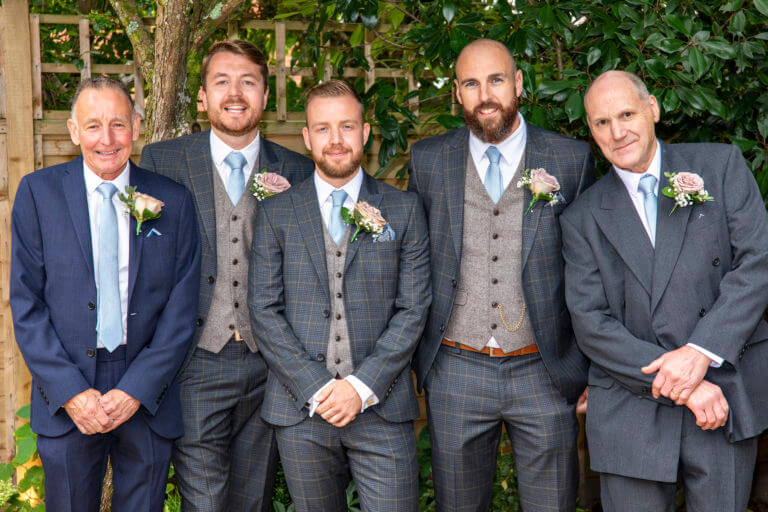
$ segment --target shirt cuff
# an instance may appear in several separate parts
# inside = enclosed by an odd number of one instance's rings
[[[344,379],[351,384],[360,397],[362,404],[361,413],[365,411],[369,407],[377,404],[379,400],[373,391],[358,378],[353,375],[349,375]]]
[[[315,411],[319,404],[319,402],[317,399],[318,394],[334,381],[334,379],[331,379],[316,392],[311,397],[308,404],[309,408],[309,417],[313,416]]]
[[[704,348],[692,343],[687,343],[687,345],[701,353],[711,359],[710,367],[720,368],[725,360],[721,357],[711,352]]]

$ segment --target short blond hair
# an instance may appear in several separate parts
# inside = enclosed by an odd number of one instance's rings
[[[333,79],[318,84],[311,88],[306,95],[305,104],[305,112],[313,99],[318,98],[328,98],[350,96],[354,98],[361,107],[361,115],[364,116],[364,107],[361,98],[351,85],[342,80]]]

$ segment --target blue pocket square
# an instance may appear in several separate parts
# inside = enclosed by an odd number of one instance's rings
[[[379,242],[388,241],[392,241],[396,240],[396,236],[395,232],[392,227],[388,224],[386,224],[383,229],[381,234],[374,235],[373,240],[374,243]]]
[[[157,230],[154,228],[152,228],[148,233],[145,238],[149,238],[153,236],[162,236],[162,233]]]

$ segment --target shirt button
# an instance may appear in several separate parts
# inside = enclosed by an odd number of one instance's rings
[[[706,314],[706,310],[703,308],[702,308],[699,313],[699,314],[700,317],[704,317]]]
[[[496,284],[498,283],[498,279],[494,278],[491,281],[492,284]]]
[[[493,211],[493,215],[496,216],[498,216],[500,213],[498,209],[494,209]]]
[[[498,303],[496,302],[492,302],[491,306],[492,308],[496,308],[498,307]]]
[[[207,279],[210,284],[213,284],[215,280],[215,278],[211,275],[209,275]]]
[[[496,233],[495,233],[492,235],[492,239],[496,240],[497,238],[498,240],[499,235]]]
[[[337,364],[337,365],[341,363],[341,359],[340,358],[336,358],[335,360],[335,364]]]
[[[89,301],[87,305],[87,306],[89,310],[93,310],[95,309],[95,305],[94,303]]]
[[[340,272],[336,272],[335,276],[338,278],[341,278],[342,277],[342,273]]]
[[[233,237],[232,239],[232,243],[236,243],[240,240],[236,237]]]
[[[336,297],[338,298],[342,298],[342,294],[343,293],[339,292],[337,294],[336,292]]]
[[[238,308],[239,306],[239,302],[234,302],[234,308]]]
[[[495,255],[491,257],[491,261],[494,262],[496,262],[498,260],[498,256]]]
[[[712,264],[714,266],[719,266],[720,264],[720,259],[717,257],[713,259]]]
[[[452,279],[451,282],[452,287],[455,288],[456,288],[457,284],[457,281],[454,279]]]
[[[341,341],[341,337],[340,335],[336,335],[334,338],[334,340],[338,342],[339,341]]]
[[[231,324],[227,327],[231,330],[234,330],[235,328],[236,327],[232,324]]]
[[[236,258],[232,260],[232,264],[234,265],[238,264],[238,258],[237,260]]]
[[[198,318],[196,321],[196,325],[198,326],[202,326],[204,322],[202,318]]]
[[[341,257],[342,254],[341,251],[336,251],[336,255],[337,257]]]
[[[233,286],[236,287],[237,287],[239,283],[236,279],[234,282],[233,280]]]
[[[335,316],[335,318],[336,320],[340,320],[341,319],[341,315],[337,313]]]
[[[490,327],[491,327],[492,330],[495,330],[497,328],[497,324],[496,323],[492,323]]]
[[[330,315],[330,311],[326,309],[325,311],[324,309],[322,313],[325,318],[328,318]]]
[[[233,215],[232,217],[232,221],[236,221],[238,220],[238,216],[237,215]]]
[[[325,360],[325,355],[322,353],[318,353],[316,357],[317,361],[319,361],[321,362]]]
[[[86,355],[89,357],[93,358],[95,355],[95,350],[91,349],[87,349],[86,351]]]

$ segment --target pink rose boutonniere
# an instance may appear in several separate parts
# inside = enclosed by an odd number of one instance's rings
[[[159,218],[161,215],[161,210],[164,205],[162,201],[149,195],[141,193],[136,191],[136,187],[126,186],[125,190],[125,194],[119,193],[118,198],[126,205],[129,214],[133,215],[137,222],[136,231],[136,235],[141,234],[141,227],[143,222]]]
[[[287,179],[277,173],[268,172],[264,168],[260,173],[256,174],[252,180],[250,190],[256,198],[259,201],[285,191],[291,186]]]
[[[382,233],[387,223],[381,214],[379,209],[364,201],[359,201],[351,211],[345,207],[340,210],[343,221],[356,227],[356,229],[349,242],[353,242],[360,231],[371,233],[376,237]]]
[[[532,194],[532,198],[524,214],[528,214],[538,200],[546,201],[551,206],[566,201],[560,193],[560,185],[556,177],[552,176],[542,167],[537,169],[526,169],[517,184],[518,189],[524,186],[530,190]]]
[[[662,188],[662,194],[675,200],[675,204],[669,214],[670,215],[674,212],[677,207],[685,207],[694,204],[700,204],[709,201],[714,201],[714,197],[710,196],[706,189],[704,189],[704,182],[700,175],[688,172],[670,173],[663,173],[669,182],[669,186]]]

